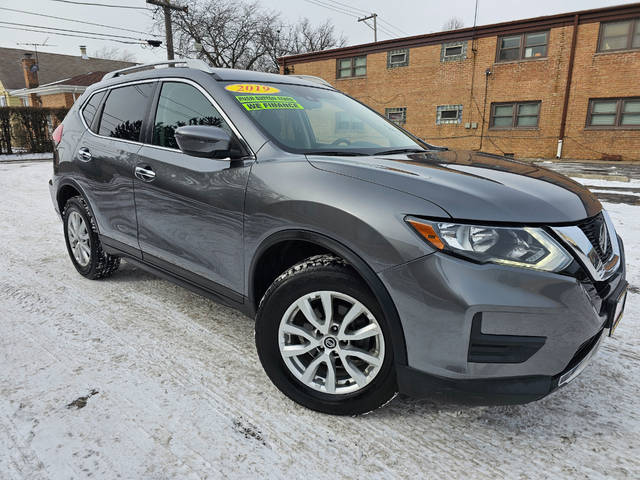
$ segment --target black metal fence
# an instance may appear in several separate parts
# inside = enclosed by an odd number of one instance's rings
[[[0,107],[0,154],[35,153],[52,152],[51,135],[56,126],[61,122],[69,109],[64,108],[5,107]]]

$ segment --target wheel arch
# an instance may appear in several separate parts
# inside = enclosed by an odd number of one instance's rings
[[[389,320],[394,356],[395,365],[407,365],[407,357],[404,333],[396,307],[388,291],[382,281],[372,268],[355,252],[340,242],[320,233],[307,230],[284,230],[273,234],[262,241],[253,256],[248,273],[248,301],[250,310],[254,313],[261,298],[256,298],[261,294],[256,288],[256,281],[262,261],[268,252],[279,245],[294,241],[306,243],[328,253],[332,253],[344,259],[358,274],[376,297],[385,316]]]
[[[77,182],[71,179],[63,179],[58,184],[56,195],[56,200],[60,215],[62,215],[66,202],[71,198],[75,196],[82,196],[89,209],[91,214],[94,219],[96,218],[91,204],[88,199],[88,198],[83,189]],[[97,229],[97,222],[96,227]]]

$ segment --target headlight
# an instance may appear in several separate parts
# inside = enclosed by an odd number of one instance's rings
[[[461,224],[446,222],[432,222],[409,217],[405,220],[426,240],[437,249],[463,257],[479,263],[495,263],[555,272],[563,270],[574,260],[561,245],[543,229],[528,227],[519,228]]]

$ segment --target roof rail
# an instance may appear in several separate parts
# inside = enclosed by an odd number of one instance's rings
[[[327,81],[320,77],[309,75],[301,75],[291,74],[286,76],[298,78],[306,80],[326,86],[327,86],[333,89],[336,88]]]
[[[200,70],[209,73],[214,73],[214,69],[208,65],[203,61],[199,59],[182,59],[178,60],[171,60],[149,63],[137,65],[113,71],[106,74],[102,80],[105,80],[117,77],[124,74],[133,73],[137,71],[153,68],[161,65],[172,66],[184,65],[185,67]]]

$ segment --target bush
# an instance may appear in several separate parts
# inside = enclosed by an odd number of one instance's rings
[[[0,154],[10,154],[17,150],[30,153],[52,152],[51,135],[56,126],[60,123],[69,109],[61,108],[10,107],[1,107],[0,112]]]

